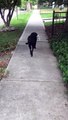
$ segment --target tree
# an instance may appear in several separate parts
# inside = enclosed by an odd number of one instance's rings
[[[38,0],[21,0],[22,5],[26,5],[27,3],[28,2],[29,2],[33,5],[37,3]]]
[[[37,3],[38,0],[21,0],[21,7],[23,7],[27,9],[27,10],[32,8],[32,5],[38,4]],[[29,5],[30,8],[28,8]]]
[[[64,0],[55,0],[56,4],[61,5],[63,1]]]
[[[17,6],[21,4],[21,0],[0,0],[0,11],[1,17],[6,27],[9,27],[10,26],[10,22],[14,11],[16,4]],[[5,19],[5,15],[6,9],[8,13],[7,14]]]
[[[49,1],[47,0],[38,0],[38,4],[40,4],[40,5],[44,2]]]

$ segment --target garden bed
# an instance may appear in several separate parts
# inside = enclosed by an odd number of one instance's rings
[[[55,25],[54,29],[56,30],[57,28],[58,32],[55,31],[53,38],[51,35],[52,29],[52,25],[48,26],[44,26],[46,27],[46,32],[48,36],[50,45],[53,51],[55,56],[56,56],[58,61],[58,65],[61,70],[64,82],[65,82],[68,87],[68,34],[67,33],[63,33],[63,24],[60,25],[60,24],[56,25]]]

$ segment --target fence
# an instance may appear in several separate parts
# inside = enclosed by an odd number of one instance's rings
[[[52,36],[58,32],[59,32],[60,28],[61,28],[61,23],[63,23],[63,27],[64,27],[64,23],[66,19],[66,12],[57,12],[53,11],[53,15],[52,26]],[[58,22],[59,26],[60,26],[58,29],[57,27],[57,31],[55,26]],[[63,29],[63,28],[62,27],[62,29]],[[60,30],[60,32],[61,32],[61,31]],[[59,24],[59,23],[60,23],[60,24]]]

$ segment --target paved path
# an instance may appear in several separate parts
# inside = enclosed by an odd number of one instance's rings
[[[59,70],[57,66],[57,62],[55,57],[54,57],[52,52],[49,46],[45,32],[44,26],[41,18],[38,11],[36,10],[35,10],[30,18],[28,23],[20,39],[13,55],[7,69],[9,72],[9,74],[7,78],[3,79],[0,83],[0,120],[68,120],[68,101],[66,93],[68,93],[67,92],[62,82],[62,78]],[[38,33],[40,37],[40,38],[37,43],[37,48],[34,52],[34,56],[32,57],[30,56],[28,47],[25,45],[25,41],[26,43],[28,35],[33,31],[34,31]]]

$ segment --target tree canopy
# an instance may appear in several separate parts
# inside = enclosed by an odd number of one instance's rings
[[[28,2],[32,3],[33,5],[37,3],[38,0],[21,0],[22,5],[26,4]]]
[[[44,2],[48,2],[47,1],[51,3],[54,2],[58,4],[58,5],[62,4],[63,0],[38,0],[38,3],[41,4]]]

